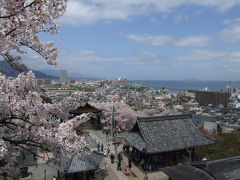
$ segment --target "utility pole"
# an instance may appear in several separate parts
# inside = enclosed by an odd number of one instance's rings
[[[115,106],[113,106],[112,109],[112,140],[115,141],[115,121],[114,117],[115,113]]]
[[[47,180],[46,175],[46,169],[44,169],[44,180]]]

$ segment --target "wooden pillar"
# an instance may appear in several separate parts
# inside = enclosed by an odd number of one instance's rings
[[[163,155],[163,167],[167,166],[166,165],[166,157],[164,153]]]
[[[182,164],[183,162],[183,151],[181,149],[180,154],[180,159],[182,160],[180,160]]]
[[[166,156],[166,161],[165,163],[168,167],[169,165],[169,155],[167,151]]]
[[[191,161],[194,161],[195,159],[195,148],[191,149]]]
[[[175,160],[174,158],[175,164],[176,162],[179,163],[178,160],[178,152],[176,151],[174,152],[174,156]]]
[[[188,161],[191,162],[192,162],[192,153],[191,149],[187,149],[188,157]]]

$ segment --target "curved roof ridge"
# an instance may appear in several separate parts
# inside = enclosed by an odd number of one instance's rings
[[[221,162],[226,161],[231,161],[238,160],[239,162],[240,158],[240,155],[235,155],[237,156],[231,156],[225,157],[218,159],[208,160],[206,161],[206,165],[211,165],[212,164]]]
[[[138,126],[141,133],[140,134],[143,138],[145,141],[146,142],[150,141],[149,140],[149,139],[145,133],[140,123],[138,121],[136,122]]]
[[[143,121],[161,121],[170,120],[174,120],[185,119],[192,118],[192,115],[190,114],[186,114],[182,115],[177,115],[163,116],[159,116],[143,117],[137,117],[137,120],[141,122],[141,121],[145,122]]]

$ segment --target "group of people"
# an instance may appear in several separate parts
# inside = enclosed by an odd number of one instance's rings
[[[103,143],[100,143],[100,141],[97,145],[97,150],[98,152],[102,152],[106,158],[107,156],[110,154],[110,155],[110,157],[109,155],[112,164],[114,164],[115,158],[115,156],[112,152],[111,155],[110,153],[110,151],[109,146],[106,150],[106,147],[105,149]],[[117,160],[117,170],[120,171],[122,170],[122,162],[123,158],[122,156],[122,152],[117,153],[117,148],[118,144],[116,143],[115,142],[114,147]],[[132,166],[132,162],[131,159],[128,159],[128,165],[124,170],[124,172],[126,175],[130,175],[130,170]]]
[[[111,155],[110,156],[111,164],[114,164],[115,160],[116,157],[117,161],[117,170],[120,171],[122,170],[122,162],[123,158],[122,156],[122,152],[117,153],[117,148],[118,144],[116,142],[114,145],[115,155],[112,153],[110,154],[110,148],[109,150],[109,146],[106,150],[106,147],[105,149],[103,143],[98,142],[97,147],[98,152],[102,152],[106,158],[109,154]],[[134,150],[131,154],[130,158],[128,158],[128,165],[125,169],[124,167],[123,173],[127,176],[129,176],[131,174],[132,162],[132,157],[135,158],[136,158],[136,154],[133,152],[135,152]],[[130,150],[130,146],[125,144],[123,146],[123,151],[128,152],[129,154]],[[144,180],[148,180],[149,179],[147,173],[145,173]],[[134,158],[133,160],[135,160]]]
[[[123,157],[122,159],[122,154],[121,152],[117,154],[117,170],[120,171],[122,170],[122,163]],[[132,167],[132,162],[130,158],[128,160],[128,165],[124,170],[124,174],[126,175],[130,175],[130,170]],[[115,158],[115,156],[112,152],[110,156],[111,162],[113,164],[114,164]]]
[[[100,143],[100,141],[97,145],[97,150],[98,152],[102,152],[106,158],[110,152],[109,146],[106,150],[106,147],[105,149],[103,143]]]
[[[117,154],[117,160],[118,158],[117,165],[117,170],[122,170],[121,165],[121,161],[123,160],[121,152]],[[115,155],[112,153],[111,152],[110,159],[111,159],[111,163],[113,164],[115,159]]]
[[[116,162],[118,171],[122,171],[122,162],[123,158],[122,156],[122,152],[119,152],[118,154],[117,150],[119,145],[119,143],[113,143],[114,147],[114,153],[110,153],[110,151],[109,146],[106,150],[106,147],[105,149],[103,143],[98,142],[97,147],[98,152],[102,152],[106,158],[109,154],[110,161],[111,159],[111,164],[114,164]],[[123,173],[128,176],[131,174],[132,162],[132,157],[128,158],[128,163],[127,167],[123,169]],[[106,136],[106,140],[108,144],[109,140],[108,142],[108,136],[109,136],[111,132],[109,126],[105,126],[105,128],[103,128],[103,134],[107,135]],[[130,146],[125,144],[123,146],[123,151],[129,153],[130,151]]]

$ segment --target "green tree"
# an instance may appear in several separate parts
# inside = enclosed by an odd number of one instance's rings
[[[49,103],[52,104],[52,99],[49,97],[42,94],[42,95],[39,96],[41,97],[43,102],[45,103]]]
[[[221,158],[229,156],[239,155],[240,153],[240,139],[236,134],[232,133],[228,134],[217,135],[217,143],[213,145],[208,146],[199,148],[197,150],[197,156],[198,160],[202,159],[202,158],[206,157],[209,159],[214,159]]]
[[[76,127],[75,129],[76,133],[78,136],[82,136],[84,132],[84,130],[80,127]]]

